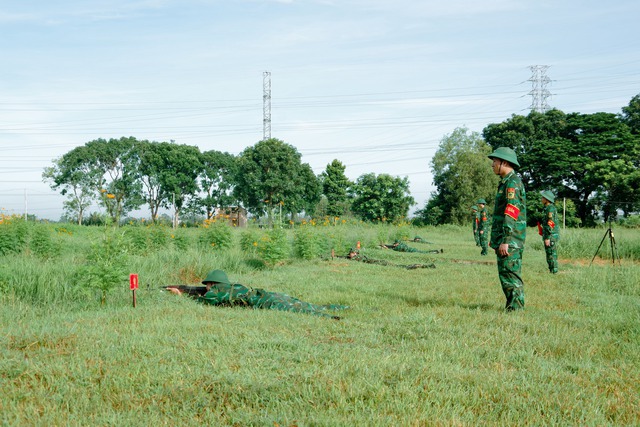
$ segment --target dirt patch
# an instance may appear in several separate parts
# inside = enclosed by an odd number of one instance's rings
[[[460,264],[470,264],[489,265],[493,265],[497,262],[495,260],[491,261],[468,260],[455,259],[449,259],[449,261]]]
[[[592,264],[600,266],[613,265],[613,261],[610,259],[595,258],[592,263],[592,259],[559,259],[559,263],[564,264],[580,266],[588,266]],[[616,260],[614,265],[640,265],[640,262],[626,259],[624,260]]]

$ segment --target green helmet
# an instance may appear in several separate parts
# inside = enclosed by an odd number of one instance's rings
[[[508,147],[499,147],[492,153],[488,157],[491,159],[497,158],[503,160],[504,160],[517,167],[520,167],[520,164],[518,163],[517,156],[514,150]]]
[[[471,209],[477,211],[478,209],[479,208],[475,205],[471,207]]]
[[[486,206],[486,200],[482,198],[478,199],[476,203],[479,204],[485,204]]]
[[[550,202],[553,203],[555,202],[555,197],[552,192],[548,190],[544,190],[539,194]]]
[[[225,272],[221,270],[212,270],[202,282],[204,285],[208,282],[214,282],[219,283],[230,284],[230,282]]]

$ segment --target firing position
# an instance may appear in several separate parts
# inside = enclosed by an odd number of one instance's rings
[[[282,293],[271,292],[256,288],[252,288],[239,284],[231,284],[225,272],[221,270],[212,270],[202,282],[206,287],[206,294],[199,296],[195,296],[196,301],[206,304],[221,306],[244,306],[256,309],[269,309],[305,313],[339,320],[340,317],[327,313],[327,310],[339,310],[349,308],[348,306],[331,304],[325,305],[317,305],[306,302]],[[183,292],[177,287],[166,288],[174,294],[180,294]]]

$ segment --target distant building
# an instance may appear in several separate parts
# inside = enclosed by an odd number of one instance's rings
[[[215,218],[219,220],[224,220],[228,221],[229,225],[236,227],[243,227],[243,228],[247,226],[247,210],[241,207],[232,206],[230,207],[216,208],[216,209],[212,218]]]

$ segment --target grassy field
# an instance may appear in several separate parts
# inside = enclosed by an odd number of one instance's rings
[[[640,230],[615,231],[621,262],[612,262],[607,240],[592,265],[591,261],[606,229],[566,231],[560,246],[560,274],[548,274],[539,236],[531,228],[523,263],[527,310],[517,313],[503,313],[504,298],[498,282],[494,256],[481,257],[466,226],[417,229],[350,225],[312,232],[330,235],[341,251],[360,240],[367,256],[402,264],[434,262],[437,268],[409,270],[328,257],[327,246],[320,244],[316,256],[290,256],[273,266],[264,265],[257,254],[240,249],[241,231],[234,230],[228,251],[194,244],[198,230],[184,230],[186,247],[178,248],[173,234],[142,251],[129,248],[125,269],[141,276],[135,309],[125,276],[101,304],[101,293],[81,285],[93,242],[100,241],[100,229],[49,226],[52,239],[40,238],[39,246],[26,242],[23,251],[0,256],[0,390],[0,419],[3,425],[266,425],[270,426],[585,425],[639,425],[640,417]],[[214,267],[226,270],[231,280],[272,291],[284,292],[309,302],[350,305],[340,321],[296,313],[204,306],[156,288],[171,283],[195,283]],[[419,249],[444,249],[442,254],[399,253],[376,248],[376,242],[417,233],[433,244],[410,244]],[[288,240],[294,247],[296,238],[289,229]],[[27,241],[39,241],[32,230]]]

